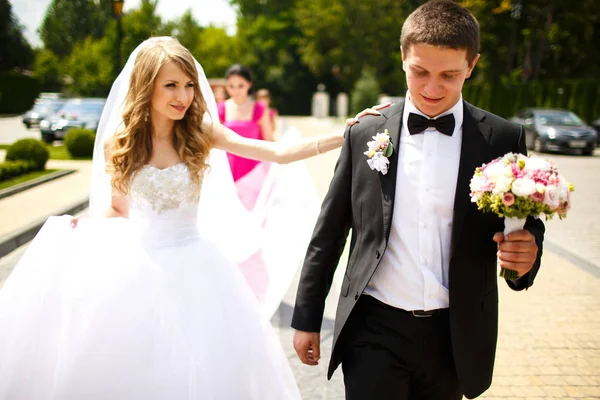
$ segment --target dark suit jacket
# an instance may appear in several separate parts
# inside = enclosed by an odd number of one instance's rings
[[[304,262],[291,326],[299,331],[320,332],[326,298],[350,229],[352,230],[349,260],[343,282],[336,315],[332,355],[328,373],[329,379],[341,361],[337,341],[347,319],[379,264],[388,245],[395,194],[399,139],[404,103],[399,103],[381,111],[382,115],[365,117],[348,130],[328,193],[325,198]],[[481,212],[470,200],[469,183],[477,167],[509,152],[526,153],[525,134],[523,129],[499,117],[475,107],[465,102],[462,145],[454,208],[449,275],[450,317],[451,339],[456,368],[462,391],[469,398],[476,397],[491,385],[498,329],[497,244],[491,239],[495,233],[503,231],[503,220],[494,215]],[[387,129],[395,148],[390,158],[390,168],[386,176],[369,168],[364,153],[372,136]],[[522,290],[532,285],[540,264],[544,227],[540,220],[530,219],[525,226],[535,237],[539,249],[537,262],[529,273],[516,281],[507,283],[515,290]]]

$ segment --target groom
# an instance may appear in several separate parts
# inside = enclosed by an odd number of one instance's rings
[[[456,399],[477,397],[491,385],[498,330],[498,306],[497,265],[518,271],[519,279],[506,282],[514,291],[531,287],[540,266],[544,226],[540,220],[528,219],[524,230],[503,236],[503,220],[492,214],[483,214],[469,199],[469,184],[475,168],[509,152],[526,153],[524,129],[463,101],[460,91],[479,59],[479,25],[469,11],[450,0],[431,0],[415,10],[403,24],[401,36],[402,66],[407,78],[408,91],[405,101],[382,110],[380,116],[365,117],[347,130],[345,141],[304,262],[292,323],[295,329],[294,346],[301,362],[316,366],[320,356],[320,332],[326,298],[350,228],[352,232],[349,258],[339,298],[328,379],[341,362],[348,400]],[[370,168],[365,153],[373,135],[388,130],[393,148],[387,173]]]

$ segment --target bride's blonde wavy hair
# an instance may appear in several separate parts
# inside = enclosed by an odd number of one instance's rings
[[[123,193],[128,193],[130,181],[133,175],[149,162],[152,151],[152,142],[151,123],[147,116],[151,102],[155,80],[162,66],[173,61],[191,78],[194,88],[194,98],[183,119],[175,121],[174,136],[174,146],[179,156],[189,169],[194,182],[199,183],[200,178],[208,167],[206,161],[213,144],[212,133],[202,126],[202,119],[208,107],[202,95],[198,80],[198,74],[192,54],[174,38],[161,38],[150,42],[137,55],[130,79],[130,85],[125,100],[123,115],[124,129],[116,133],[107,149],[110,153],[107,162],[107,168],[112,177],[112,187]]]

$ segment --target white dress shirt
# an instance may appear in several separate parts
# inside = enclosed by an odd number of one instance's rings
[[[398,164],[389,166],[397,169],[394,209],[388,246],[379,266],[365,290],[366,293],[389,305],[406,310],[429,310],[449,307],[448,276],[454,201],[461,149],[463,114],[462,96],[452,108],[438,117],[453,113],[455,120],[455,128],[452,136],[443,135],[434,128],[428,128],[424,133],[411,135],[407,127],[409,112],[425,115],[414,106],[407,93],[403,115],[398,150]]]

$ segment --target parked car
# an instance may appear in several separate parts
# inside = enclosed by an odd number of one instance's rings
[[[560,109],[529,108],[521,110],[515,117],[509,119],[525,128],[527,147],[538,152],[553,151],[578,151],[585,155],[591,155],[597,146],[598,140],[598,133],[594,128],[586,124],[574,113],[568,110]]]
[[[62,140],[70,129],[75,128],[85,128],[96,131],[105,103],[106,99],[100,98],[80,98],[67,100],[63,106],[58,112],[51,117],[40,122],[40,127],[42,139],[47,143],[51,143],[55,140]]]
[[[53,115],[64,105],[65,101],[61,99],[49,99],[41,98],[37,99],[32,109],[28,111],[23,115],[22,120],[24,124],[28,129],[34,126],[38,126],[42,120],[48,118]]]
[[[600,115],[596,120],[592,122],[592,128],[593,126],[596,130],[596,131],[600,133]],[[600,147],[600,141],[599,139],[598,144]]]

